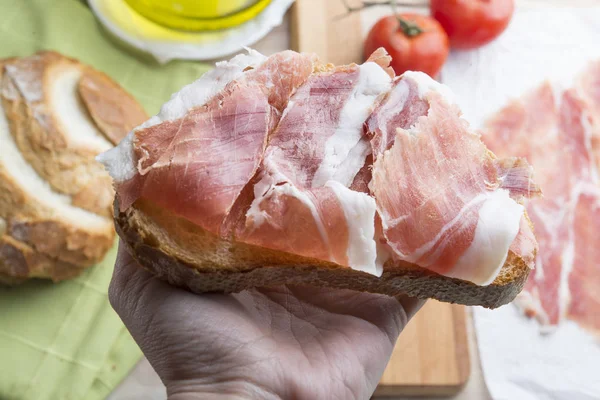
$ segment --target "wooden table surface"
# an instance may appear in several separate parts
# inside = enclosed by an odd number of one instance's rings
[[[162,400],[166,398],[165,388],[147,361],[143,359],[134,369],[128,378],[109,396],[108,400]],[[458,400],[490,400],[491,398],[485,384],[482,373],[474,334],[470,334],[471,375],[465,388],[458,394],[452,397],[443,399]],[[265,54],[269,54],[290,48],[289,19],[287,15],[282,25],[278,26],[264,38],[251,47]],[[600,0],[517,0],[517,4],[524,7],[545,5],[552,6],[587,6],[600,5]],[[397,400],[407,400],[412,398],[407,397],[397,398]],[[473,327],[470,322],[467,328],[472,331]],[[416,2],[423,3],[419,0],[411,0]],[[429,400],[438,400],[430,397]]]

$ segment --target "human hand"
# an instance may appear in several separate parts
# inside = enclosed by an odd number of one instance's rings
[[[399,334],[413,314],[421,307],[422,301],[406,297],[396,299],[388,296],[333,289],[298,286],[285,286],[249,290],[236,294],[195,294],[170,286],[139,267],[121,245],[108,295],[111,303],[165,385],[170,400],[237,398],[278,399],[366,399],[371,396],[385,368]]]

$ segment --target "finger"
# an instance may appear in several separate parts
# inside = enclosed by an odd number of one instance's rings
[[[404,306],[406,304],[411,314],[415,312],[419,304],[414,301],[399,301],[395,298],[387,295],[355,291],[347,289],[338,289],[317,287],[305,285],[289,285],[276,288],[260,289],[262,293],[283,305],[290,313],[304,315],[313,309],[317,316],[320,310],[325,310],[329,313],[353,316],[366,321],[377,327],[387,335],[393,343],[409,319]]]
[[[124,306],[128,301],[125,296],[129,289],[134,290],[136,286],[138,286],[139,279],[137,276],[139,268],[134,260],[126,249],[122,242],[120,241],[112,277],[109,287],[109,299],[112,306],[120,315],[124,310]]]
[[[139,271],[139,267],[136,262],[129,253],[124,244],[120,241],[116,260],[110,287],[109,292],[109,296],[111,295],[119,294],[127,289],[127,285],[131,282],[131,278],[135,276]]]
[[[405,311],[406,317],[405,325],[419,311],[422,307],[425,304],[426,300],[415,298],[417,297],[412,297],[405,295],[397,295],[396,299],[401,305]]]
[[[359,317],[379,325],[389,322],[390,318],[397,316],[397,323],[401,330],[423,305],[426,301],[405,295],[399,295],[392,297],[387,295],[353,291],[346,289],[336,289],[297,285],[288,285],[274,288],[260,289],[264,292],[274,292],[283,296],[287,292],[291,293],[298,299],[327,309],[333,312],[346,312],[352,309],[352,313]],[[292,306],[292,303],[285,303]]]
[[[152,314],[160,305],[163,300],[177,290],[166,283],[159,280],[139,266],[137,262],[133,259],[121,241],[120,241],[117,257],[113,274],[109,288],[109,299],[112,306],[119,315],[130,331],[135,330],[136,326],[145,323],[145,317]]]

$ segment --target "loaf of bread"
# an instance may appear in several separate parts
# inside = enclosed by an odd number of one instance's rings
[[[140,105],[105,74],[55,52],[42,52],[29,57],[2,60],[0,67],[0,280],[6,283],[15,283],[28,278],[47,278],[57,281],[75,276],[85,268],[101,260],[114,243],[111,205],[114,193],[109,176],[94,158],[97,154],[110,148],[147,117]]]

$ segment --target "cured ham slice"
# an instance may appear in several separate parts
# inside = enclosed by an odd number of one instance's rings
[[[410,81],[405,85],[397,84],[394,90],[414,92],[413,96],[428,104],[427,115],[416,118],[416,123],[409,129],[396,128],[395,137],[384,141],[392,146],[379,155],[373,166],[373,179],[370,186],[376,200],[385,238],[397,258],[422,266],[443,275],[468,280],[483,285],[491,283],[506,260],[509,248],[517,236],[523,215],[523,207],[510,197],[509,190],[501,188],[503,177],[511,176],[511,184],[520,193],[529,193],[530,172],[528,168],[510,168],[518,163],[514,160],[497,160],[482,143],[479,136],[469,131],[457,108],[448,102],[433,83],[428,82],[426,77],[411,73],[401,78]],[[395,117],[383,119],[375,114],[377,121],[368,122],[374,137],[390,131],[385,125]],[[385,147],[375,142],[374,154]],[[395,102],[398,97],[391,93],[388,100]],[[399,107],[396,112],[403,113]]]
[[[600,108],[595,108],[594,102],[595,90],[592,68],[579,78],[580,87],[559,92],[548,83],[543,84],[520,99],[514,100],[491,119],[484,139],[491,149],[500,155],[515,154],[526,157],[536,165],[536,180],[541,183],[545,194],[544,198],[532,199],[527,202],[527,209],[534,226],[539,245],[536,266],[517,302],[524,310],[527,315],[536,316],[544,325],[556,325],[565,318],[571,318],[595,330],[600,330],[598,315],[600,307],[596,292],[600,282],[600,258],[595,245],[600,231],[600,221],[598,209],[600,202],[600,190],[597,185],[598,174],[594,151],[595,122]]]
[[[254,198],[245,222],[238,232],[237,240],[333,262],[380,275],[381,270],[375,266],[376,254],[374,235],[375,202],[369,195],[349,189],[371,151],[370,145],[363,133],[363,124],[370,114],[377,98],[391,87],[391,79],[385,69],[375,62],[369,61],[360,66],[352,65],[333,69],[314,74],[294,95],[267,147],[258,182],[254,189]]]
[[[222,225],[243,188],[255,173],[260,162],[269,134],[275,127],[290,95],[301,85],[313,71],[314,56],[292,52],[282,52],[266,59],[243,60],[235,65],[226,64],[217,68],[232,69],[233,73],[228,75],[221,72],[200,80],[199,89],[202,99],[190,101],[185,99],[170,102],[180,101],[185,108],[174,118],[161,123],[146,125],[134,130],[131,146],[133,151],[132,160],[137,166],[134,176],[117,186],[121,209],[127,209],[137,198],[142,197],[171,210],[215,234],[219,234]],[[221,87],[220,91],[201,89],[204,84]]]
[[[160,158],[149,167],[141,167],[144,181],[139,195],[165,208],[171,209],[207,230],[217,234],[230,208],[245,185],[256,171],[269,131],[269,127],[277,116],[265,97],[257,97],[256,91],[251,86],[235,88],[234,92],[225,96],[217,109],[201,109],[192,112],[181,121],[148,129],[166,129],[177,134]],[[143,135],[138,135],[137,149],[144,149]]]
[[[507,154],[515,154],[526,158],[536,166],[536,179],[544,189],[544,198],[531,200],[527,205],[528,213],[534,225],[540,250],[533,270],[526,285],[525,293],[521,295],[520,300],[532,314],[535,307],[545,311],[538,313],[539,318],[546,323],[556,324],[560,317],[559,295],[560,277],[560,268],[563,251],[568,240],[568,232],[563,223],[565,216],[561,209],[566,205],[570,178],[565,174],[556,174],[557,166],[564,166],[567,162],[564,150],[564,137],[558,128],[561,117],[561,111],[556,104],[561,102],[555,98],[554,91],[550,83],[546,82],[522,98],[513,101],[491,119],[488,123],[484,140],[491,150],[500,156]]]
[[[573,191],[581,181],[590,182],[597,181],[596,177],[597,175],[591,144],[591,127],[587,118],[588,113],[585,102],[579,97],[574,89],[569,89],[564,92],[561,99],[560,118],[558,127],[561,139],[560,148],[561,173],[565,175],[562,195],[566,194],[571,198],[575,198]]]
[[[405,79],[395,80],[393,88],[380,103],[367,122],[367,132],[371,139],[374,157],[375,158],[391,147],[396,137],[396,128],[407,129],[414,125],[419,117],[426,115],[429,109],[429,105],[422,92],[432,89],[444,94],[448,98],[452,97],[448,89],[434,81],[427,81],[417,73],[408,72],[403,75]]]
[[[527,313],[532,315],[537,314],[538,319],[545,324],[554,325],[558,323],[561,317],[560,293],[561,273],[565,251],[569,240],[569,233],[564,222],[566,216],[557,208],[545,200],[537,200],[535,205],[529,204],[527,210],[534,226],[537,240],[540,249],[535,263],[536,267],[532,272],[526,284],[524,291],[519,297],[519,301],[524,307]]]
[[[520,99],[514,100],[490,119],[484,132],[483,139],[489,149],[499,156],[516,156],[526,158],[531,165],[535,165],[535,180],[544,191],[544,199],[538,198],[529,202],[528,212],[531,219],[535,219],[535,213],[531,207],[533,203],[544,205],[545,212],[555,213],[554,209],[561,208],[557,203],[561,201],[568,179],[563,175],[555,175],[555,166],[563,162],[560,158],[561,143],[557,127],[559,119],[559,110],[556,105],[559,101],[555,97],[554,90],[549,82],[545,82]],[[523,257],[530,263],[534,263],[535,253],[531,252],[533,234],[528,224],[522,220],[522,228],[517,238],[511,247],[511,251]],[[536,268],[531,272],[528,285],[535,280],[536,274],[543,274],[544,257],[551,256],[547,253],[541,252],[537,256]],[[558,239],[544,237],[540,230],[535,229],[538,242]],[[545,303],[557,302],[553,297],[549,297]],[[546,281],[548,285],[555,286],[554,282]],[[540,302],[537,297],[528,301]],[[555,229],[549,229],[548,232],[556,233]],[[544,143],[544,148],[540,147],[538,143]]]
[[[590,125],[590,136],[593,157],[595,158],[596,168],[600,171],[600,61],[592,62],[588,69],[581,74],[577,83],[576,89],[583,99],[587,103],[586,112],[587,121]]]
[[[600,334],[600,297],[599,293],[600,283],[600,249],[598,245],[600,236],[600,191],[597,186],[590,185],[582,190],[578,198],[573,215],[571,233],[573,240],[571,268],[568,278],[568,294],[569,306],[567,312],[568,317],[595,332]]]
[[[536,181],[543,190],[545,198],[557,199],[561,192],[556,190],[558,185],[552,185],[552,174],[558,159],[560,145],[557,127],[559,115],[553,88],[548,81],[529,93],[521,99],[514,100],[490,119],[484,131],[483,139],[489,149],[499,156],[514,156],[526,158],[528,162],[535,166],[536,172]],[[554,177],[554,183],[562,177]],[[544,143],[544,147],[537,146],[540,143]]]

